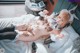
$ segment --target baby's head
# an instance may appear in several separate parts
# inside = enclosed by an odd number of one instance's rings
[[[59,15],[55,18],[57,18],[57,21],[56,21],[60,26],[61,27],[63,28],[64,27],[68,24],[69,24],[70,15],[68,10],[64,9],[62,10],[61,10]]]

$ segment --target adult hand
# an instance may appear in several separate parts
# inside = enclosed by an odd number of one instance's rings
[[[28,36],[26,36],[22,34],[23,35],[19,35],[19,38],[18,36],[17,40],[22,41],[26,40],[26,37]]]
[[[23,31],[23,35],[28,36],[33,36],[33,34],[31,32],[27,31]]]
[[[22,31],[27,30],[27,26],[25,25],[18,25],[20,26],[16,26],[16,29],[20,31]]]
[[[36,35],[40,36],[49,35],[50,33],[45,29],[35,29],[34,31],[33,29],[33,34]]]

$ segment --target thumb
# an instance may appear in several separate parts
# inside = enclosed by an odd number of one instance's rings
[[[53,32],[51,31],[48,33],[51,34]]]

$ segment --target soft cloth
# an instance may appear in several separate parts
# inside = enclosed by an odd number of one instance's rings
[[[16,38],[15,40],[11,41],[13,40],[0,40],[0,48],[4,48],[5,52],[6,53],[23,53],[28,52],[28,45],[27,45],[20,41],[16,42]],[[11,26],[11,24],[17,25],[20,24],[25,24],[30,21],[30,19],[34,18],[36,16],[29,14],[28,15],[24,15],[20,17],[10,18],[1,18],[0,21],[0,28],[5,28],[3,27]]]
[[[35,16],[31,14],[26,14],[28,15],[24,15],[19,17],[7,18],[0,18],[0,28],[3,28],[7,26],[11,26],[11,24],[17,25],[24,24],[30,21],[30,19],[34,18]]]
[[[30,2],[30,0],[26,0],[25,2],[25,6],[27,6],[30,10],[35,11],[40,11],[44,9],[45,5],[43,1],[38,2],[40,3]]]
[[[52,43],[50,44],[50,48],[52,50],[52,52],[55,52],[55,53],[75,53],[77,50],[76,48],[74,48],[73,44],[74,45],[74,40],[76,40],[80,36],[73,30],[73,28],[70,26],[69,27],[65,28],[62,31],[61,34],[64,35],[62,38],[57,39],[56,35],[53,34],[51,35],[51,39],[56,42],[55,43]],[[74,49],[73,49],[74,48]]]

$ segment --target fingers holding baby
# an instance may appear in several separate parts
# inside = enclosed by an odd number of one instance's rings
[[[49,32],[45,29],[41,29],[37,28],[36,30],[33,30],[33,34],[36,35],[40,35],[41,36],[49,34]]]

